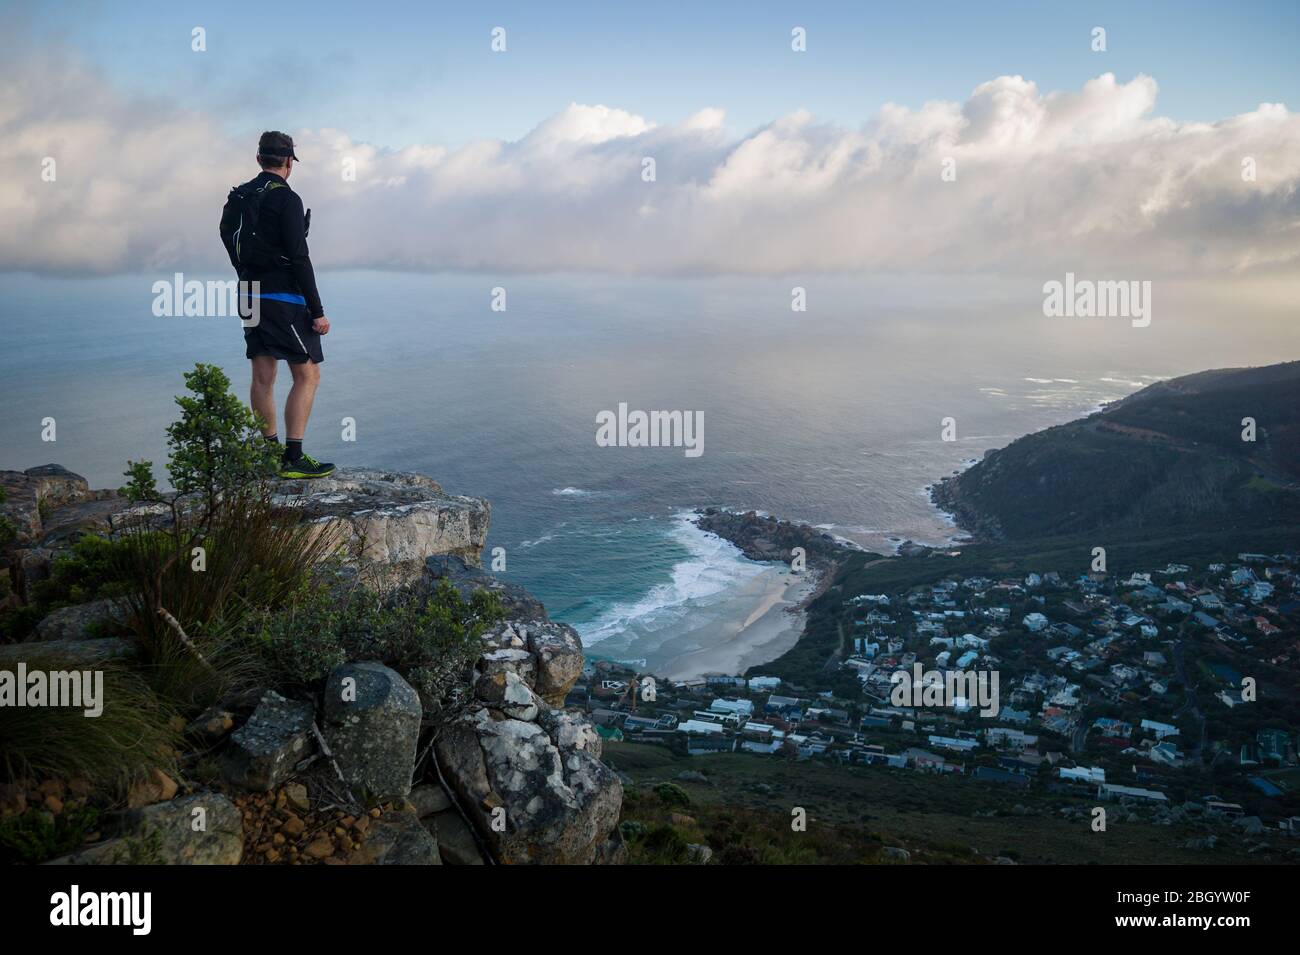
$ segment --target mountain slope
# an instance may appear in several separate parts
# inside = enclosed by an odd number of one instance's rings
[[[990,452],[967,472],[944,479],[933,491],[933,499],[969,530],[992,539],[1017,539],[1111,529],[1138,531],[1188,525],[1203,528],[1213,524],[1241,526],[1300,522],[1300,361],[1258,368],[1212,370],[1154,384],[1086,418],[1021,438],[1003,449]],[[1242,440],[1244,418],[1255,420],[1256,440]]]

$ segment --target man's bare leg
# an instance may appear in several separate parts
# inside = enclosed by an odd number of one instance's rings
[[[263,420],[263,434],[268,437],[277,433],[277,417],[274,396],[274,386],[277,374],[277,359],[270,356],[258,356],[251,359],[252,377],[250,392],[250,406]]]
[[[311,412],[320,377],[319,366],[310,360],[300,363],[290,363],[289,367],[293,378],[293,384],[288,396],[285,409],[286,440],[302,441]]]

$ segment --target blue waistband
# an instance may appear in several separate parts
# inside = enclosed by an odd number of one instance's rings
[[[271,292],[267,293],[260,293],[254,297],[277,301],[306,306],[307,302],[303,296],[291,293],[277,292]]]

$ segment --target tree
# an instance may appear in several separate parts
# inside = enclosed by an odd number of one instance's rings
[[[275,472],[279,450],[276,445],[261,438],[262,420],[230,392],[230,380],[218,366],[197,363],[194,370],[184,375],[186,387],[192,394],[178,396],[175,400],[181,410],[181,418],[168,427],[169,462],[167,468],[177,496],[198,495],[205,516],[210,519],[221,496],[265,479]],[[126,493],[134,501],[158,501],[162,500],[152,473],[152,462],[132,462],[128,461]]]
[[[248,577],[247,568],[225,574],[213,573],[203,585],[181,586],[191,575],[175,576],[175,568],[187,567],[197,548],[205,554],[215,527],[240,534],[254,531],[283,545],[279,550],[294,553],[296,541],[264,526],[251,528],[240,522],[257,513],[263,525],[273,520],[268,479],[275,473],[279,447],[261,438],[261,420],[230,392],[230,381],[219,367],[200,363],[183,377],[190,394],[176,397],[182,417],[167,428],[169,455],[167,467],[175,493],[164,495],[157,486],[151,461],[128,461],[126,494],[132,502],[164,505],[171,513],[165,536],[151,531],[152,515],[144,512],[127,538],[126,570],[140,589],[131,599],[138,603],[140,632],[156,628],[172,633],[206,669],[209,665],[176,618],[164,605],[164,596],[182,603],[172,607],[181,616],[189,603],[206,606],[208,616],[221,613],[226,596]],[[302,548],[302,559],[307,562],[315,548]]]

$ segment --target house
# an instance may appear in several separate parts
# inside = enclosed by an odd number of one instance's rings
[[[1032,632],[1041,632],[1047,628],[1049,621],[1042,613],[1036,612],[1032,612],[1025,615],[1022,622],[1025,628]]]
[[[1168,737],[1178,736],[1180,732],[1176,726],[1151,720],[1143,719],[1140,724],[1141,729],[1154,735],[1157,740],[1162,740]]]
[[[847,726],[850,721],[850,716],[847,711],[840,709],[820,707],[809,707],[805,714],[807,720],[838,725]]]
[[[942,757],[918,748],[913,747],[905,750],[902,754],[915,769],[929,771],[943,772],[946,760]]]
[[[753,715],[753,702],[746,699],[734,699],[718,698],[713,701],[709,708],[712,712],[721,714],[747,718]]]
[[[1247,595],[1249,600],[1254,603],[1262,602],[1272,596],[1274,592],[1274,585],[1268,582],[1259,581],[1251,584],[1248,590]]]
[[[716,736],[688,735],[679,739],[678,745],[683,748],[687,755],[700,755],[719,752],[735,752],[737,741],[734,737]]]
[[[764,705],[764,711],[770,713],[779,713],[786,714],[798,708],[801,702],[800,699],[796,698],[772,694],[768,698]]]
[[[1105,768],[1097,767],[1062,767],[1057,770],[1059,778],[1064,781],[1094,784],[1104,784],[1106,780]]]
[[[753,677],[748,680],[748,687],[751,692],[771,692],[780,688],[782,681],[779,677],[760,676],[758,677]]]
[[[628,715],[623,722],[623,728],[625,732],[644,731],[663,728],[657,719],[632,715]]]
[[[736,676],[714,674],[705,676],[706,683],[711,686],[746,686],[745,678]]]
[[[1130,800],[1157,803],[1167,803],[1168,799],[1163,792],[1114,784],[1103,784],[1098,787],[1097,797],[1105,799]]]
[[[691,719],[679,724],[676,732],[687,734],[719,735],[724,732],[724,726],[720,723]]]
[[[938,748],[948,749],[960,752],[968,752],[980,746],[978,740],[948,737],[935,735],[929,735],[928,740],[929,744]]]
[[[1126,722],[1111,718],[1102,718],[1095,719],[1092,727],[1106,736],[1127,739],[1132,735],[1132,725]]]
[[[1024,749],[1036,745],[1038,739],[1036,735],[1025,734],[1019,730],[1001,727],[991,727],[985,731],[986,742],[991,746],[1005,746],[1018,749]]]
[[[1167,740],[1150,747],[1147,755],[1154,761],[1166,765],[1176,767],[1181,766],[1184,761],[1183,755],[1172,742]]]

